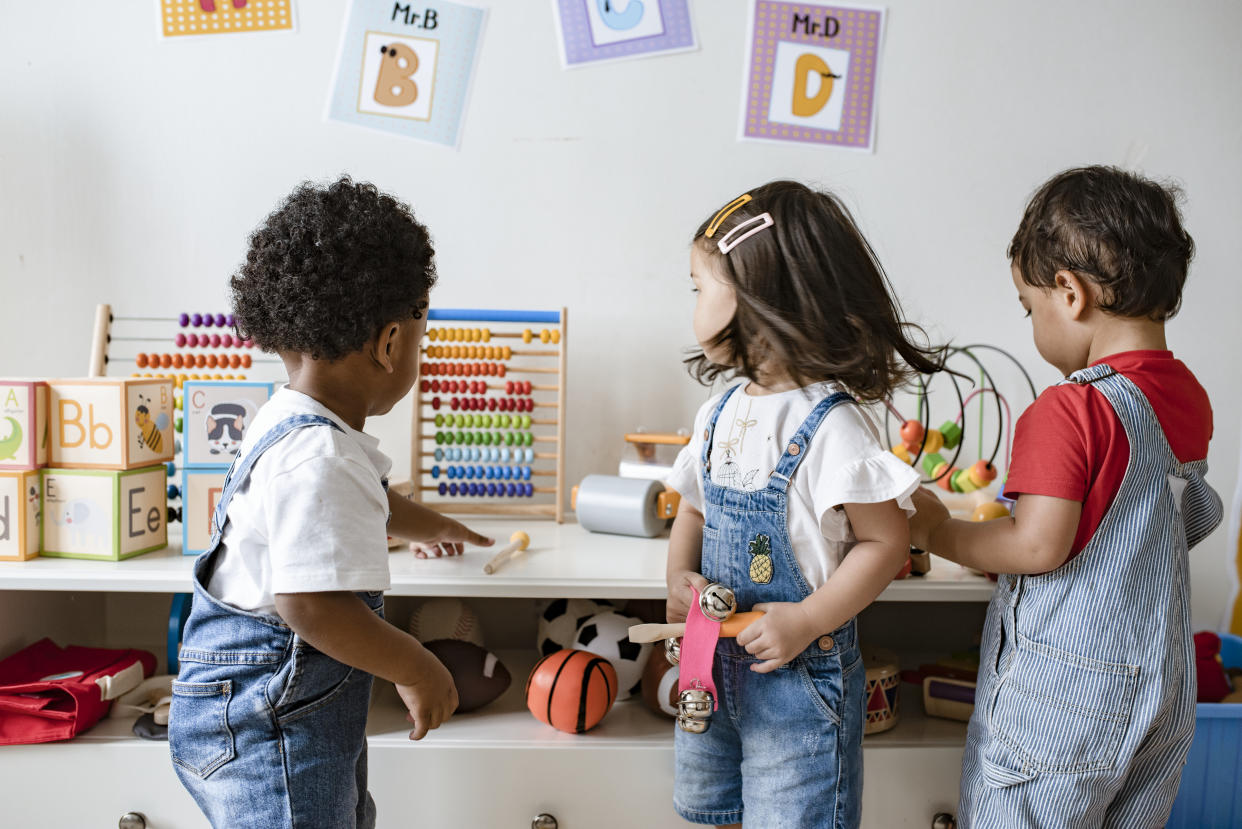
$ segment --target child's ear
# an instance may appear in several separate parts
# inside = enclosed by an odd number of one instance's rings
[[[1094,306],[1094,286],[1072,271],[1063,269],[1057,271],[1054,276],[1055,284],[1055,290],[1061,306],[1072,320],[1078,321]]]
[[[393,373],[395,355],[399,353],[401,331],[400,326],[395,323],[388,323],[381,328],[377,335],[372,352],[372,358],[379,367],[386,373]]]

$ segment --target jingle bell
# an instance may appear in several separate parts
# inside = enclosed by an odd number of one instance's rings
[[[692,688],[681,691],[678,701],[678,724],[681,729],[690,733],[702,733],[707,730],[711,718],[714,705],[714,698],[709,691],[699,688]]]
[[[699,597],[699,603],[700,609],[705,617],[713,621],[722,622],[729,618],[737,609],[737,604],[734,592],[728,587],[719,583],[710,583],[702,592]]]
[[[710,720],[701,720],[678,716],[677,719],[677,724],[680,729],[688,733],[697,734],[704,733],[708,728],[710,724]]]
[[[670,638],[664,640],[665,657],[669,664],[675,666],[679,664],[680,660],[681,642],[681,638]]]

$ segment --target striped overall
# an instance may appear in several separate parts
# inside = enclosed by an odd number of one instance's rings
[[[1188,551],[1222,520],[1221,500],[1204,479],[1206,462],[1179,463],[1148,400],[1132,382],[1103,363],[1075,373],[1064,382],[1091,384],[1106,397],[1124,427],[1130,446],[1129,464],[1116,497],[1087,546],[1071,561],[1046,575],[1002,576],[987,613],[974,715],[970,721],[961,784],[960,821],[961,827],[1126,827],[1163,827],[1169,815],[1193,734],[1196,692],[1189,614]]]

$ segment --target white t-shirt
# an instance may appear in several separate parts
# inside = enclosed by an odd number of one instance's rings
[[[919,484],[919,475],[884,447],[876,427],[861,406],[846,401],[832,408],[810,439],[808,449],[787,490],[788,531],[794,555],[812,591],[825,584],[856,540],[843,509],[836,508],[847,503],[877,503],[895,499],[910,517],[915,511],[910,497]],[[761,490],[796,432],[820,400],[842,389],[834,383],[819,383],[800,389],[758,396],[745,393],[746,383],[731,395],[717,421],[711,451],[711,479],[718,485],[746,491]],[[697,412],[691,442],[682,449],[665,483],[702,513],[704,509],[701,460],[705,428],[723,393],[714,396]]]
[[[343,432],[322,425],[295,429],[266,450],[255,463],[248,480],[236,491],[230,503],[222,543],[208,587],[209,594],[236,608],[275,615],[275,593],[343,591],[381,591],[390,588],[387,541],[388,499],[382,483],[391,468],[391,460],[378,449],[378,439],[348,427],[336,414],[305,394],[283,387],[261,408],[245,434],[240,452],[244,456],[263,435],[287,417],[303,414],[320,415],[336,422]]]

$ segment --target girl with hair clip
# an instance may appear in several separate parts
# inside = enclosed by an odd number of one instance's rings
[[[682,451],[667,482],[684,498],[671,533],[668,566],[668,621],[683,621],[696,594],[715,581],[733,590],[737,610],[765,612],[734,639],[719,638],[706,686],[713,686],[716,709],[703,733],[676,732],[675,809],[694,823],[737,826],[857,827],[861,812],[864,678],[854,617],[880,594],[908,559],[911,496],[920,482],[915,471],[888,452],[860,403],[879,401],[917,372],[941,370],[941,350],[915,344],[908,335],[922,330],[902,320],[888,281],[873,251],[838,198],[789,181],[776,181],[753,190],[724,206],[697,229],[691,249],[691,277],[696,295],[693,328],[699,348],[687,361],[691,374],[705,384],[724,374],[741,379],[698,410],[691,443]]]

